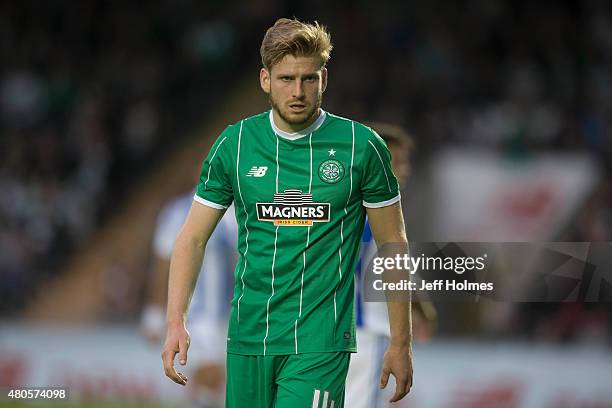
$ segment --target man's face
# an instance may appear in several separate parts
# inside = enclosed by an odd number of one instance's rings
[[[275,122],[280,129],[290,132],[298,131],[307,127],[318,117],[318,113],[322,100],[322,95],[326,88],[327,82],[327,69],[321,66],[321,60],[317,57],[295,57],[291,55],[287,55],[278,63],[271,67],[270,72],[263,67],[260,72],[260,84],[263,90],[268,94],[271,105],[275,113]]]

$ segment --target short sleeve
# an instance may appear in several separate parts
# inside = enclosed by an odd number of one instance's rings
[[[224,209],[231,205],[233,198],[233,192],[231,178],[233,164],[232,156],[229,147],[229,138],[231,127],[225,130],[215,142],[203,164],[194,200],[202,204],[219,209]]]
[[[391,166],[391,155],[385,143],[374,131],[370,131],[371,133],[368,138],[364,156],[364,169],[361,188],[362,190],[362,200],[363,206],[370,208],[378,208],[387,206],[400,201],[400,196],[398,183]]]

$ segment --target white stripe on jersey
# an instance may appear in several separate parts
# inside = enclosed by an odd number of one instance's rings
[[[346,208],[349,204],[352,193],[352,184],[353,182],[352,177],[352,173],[354,157],[354,144],[355,138],[354,123],[353,121],[351,122],[352,128],[352,143],[351,158],[351,162],[349,171],[350,179],[350,186],[349,195],[347,200],[347,204],[345,207],[345,214],[347,214],[347,212]]]
[[[302,310],[303,290],[304,282],[304,276],[306,265],[306,251],[309,245],[309,240],[310,230],[311,226],[307,226],[307,240],[306,245],[303,252],[303,268],[301,277],[301,281],[300,298],[298,318],[295,322],[294,334],[295,338],[295,353],[298,354],[297,326],[298,320],[301,316]],[[311,194],[312,178],[312,132],[309,136],[310,170],[310,177],[308,193]]]
[[[279,147],[279,142],[278,135],[276,135],[276,180],[276,188],[275,192],[277,193],[279,192],[278,188],[279,170],[280,172],[279,165],[279,155],[278,151]]]
[[[275,260],[277,249],[277,244],[278,230],[279,226],[276,226],[275,233],[274,250],[271,271],[272,277],[271,282],[271,286],[272,292],[267,302],[266,325],[266,332],[265,336],[263,340],[263,355],[266,356],[266,341],[268,336],[269,330],[269,314],[270,302],[274,294],[274,274]]]
[[[240,151],[242,128],[243,130],[243,120],[240,123],[240,128],[238,138],[238,147],[236,167],[236,174],[238,190],[240,198],[242,202],[245,219],[244,220],[244,226],[246,230],[246,247],[244,255],[244,260],[243,269],[241,274],[241,278],[242,288],[241,294],[237,302],[237,322],[239,325],[240,319],[240,302],[244,294],[245,286],[243,277],[247,266],[247,257],[249,246],[248,237],[249,239],[249,231],[247,225],[247,221],[248,215],[246,210],[246,206],[243,199],[240,186],[239,171]]]
[[[340,232],[341,240],[341,244],[338,251],[339,257],[339,266],[338,270],[339,274],[339,282],[341,281],[342,277],[341,265],[342,263],[342,256],[343,234],[343,230],[344,216],[341,221],[341,227]],[[336,322],[337,320],[337,313],[336,298],[337,286],[334,290],[334,318]]]
[[[294,330],[295,348],[295,354],[298,354],[298,350],[297,333],[297,324],[298,320],[296,319],[294,323]]]
[[[276,226],[275,233],[274,250],[271,271],[271,294],[267,302],[266,315],[266,332],[265,336],[263,340],[263,355],[266,356],[266,341],[268,336],[269,330],[269,308],[270,302],[274,294],[274,271],[276,254],[277,250],[277,246],[278,230],[279,226]],[[278,135],[276,135],[276,193],[278,193],[278,180],[280,168],[279,167],[279,142]]]
[[[349,172],[350,176],[350,186],[349,195],[346,203],[344,209],[345,215],[348,215],[347,208],[349,204],[352,192],[352,171],[354,159],[354,121],[351,121],[352,129],[352,141],[351,160],[351,164]],[[342,254],[343,238],[343,234],[344,216],[341,221],[341,230],[340,228],[341,244],[339,250],[339,283],[342,278],[341,264],[342,266]],[[334,291],[334,318],[337,322],[337,315],[336,296],[337,288]]]
[[[221,146],[227,138],[228,137],[224,137],[218,145],[213,154],[209,163],[209,167],[206,181],[205,182],[204,186],[205,190],[210,177],[210,173],[212,166],[212,161],[213,161],[215,157],[217,152]]]
[[[368,139],[368,143],[373,147],[377,154],[382,166],[386,179],[388,185],[389,191],[390,192],[392,191],[390,185],[388,176],[382,159],[378,151],[373,143],[369,140]]]

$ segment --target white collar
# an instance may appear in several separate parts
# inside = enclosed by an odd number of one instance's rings
[[[320,113],[318,118],[308,127],[300,131],[291,133],[284,131],[278,128],[274,122],[272,110],[270,110],[269,117],[270,123],[272,128],[276,135],[286,139],[292,140],[296,140],[305,136],[317,130],[321,126],[325,119],[327,114],[323,109],[320,109]]]

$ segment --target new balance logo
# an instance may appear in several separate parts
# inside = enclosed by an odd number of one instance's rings
[[[263,177],[268,169],[268,167],[266,166],[253,166],[247,174],[247,176],[259,177]]]

